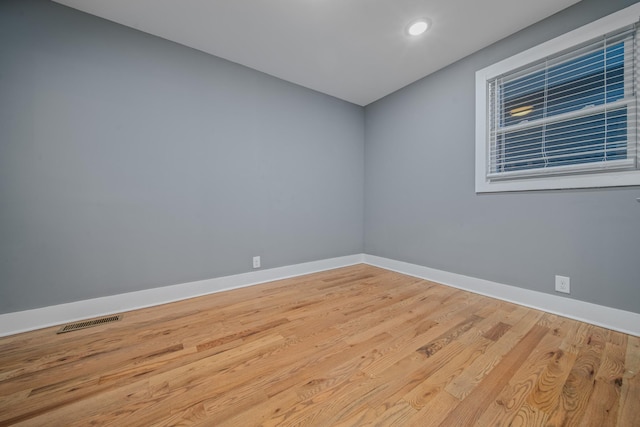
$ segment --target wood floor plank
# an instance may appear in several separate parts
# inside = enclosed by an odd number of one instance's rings
[[[549,411],[548,423],[552,425],[576,425],[583,416],[587,402],[593,390],[593,379],[599,368],[604,347],[593,332],[593,327],[579,322],[571,322],[574,326],[559,349],[576,355],[576,359],[562,388],[561,394],[555,402],[556,407]]]
[[[459,426],[471,425],[477,421],[488,405],[499,393],[515,372],[548,332],[548,328],[535,325],[529,331],[509,352],[482,382],[477,386],[473,390],[457,407],[455,411],[451,412],[441,425],[446,426],[461,425]]]
[[[619,406],[617,424],[621,426],[640,426],[640,338],[629,336],[625,361],[626,370],[623,376],[620,402]]]
[[[566,397],[565,391],[566,381],[576,360],[577,353],[562,349],[568,347],[573,348],[564,344],[567,335],[574,336],[569,332],[573,332],[576,326],[575,322],[556,317],[548,326],[550,327],[549,342],[555,342],[552,346],[553,350],[548,353],[551,357],[542,371],[540,371],[526,401],[525,407],[530,409],[528,413],[536,413],[539,411],[547,415],[554,413],[559,409],[559,405],[562,404],[562,399]],[[544,348],[540,346],[536,351],[540,351]]]
[[[334,427],[363,426],[376,426],[380,425],[395,426],[403,426],[410,425],[410,420],[416,412],[414,408],[405,401],[401,401],[393,405],[382,407],[375,409],[365,406],[361,410],[346,418],[337,422]]]
[[[0,426],[237,426],[471,426],[516,425],[539,426],[640,426],[640,338],[370,266],[357,265],[128,312],[119,322],[60,335],[52,328],[0,338]]]
[[[553,360],[562,341],[563,334],[547,333],[509,380],[507,384],[481,415],[477,423],[479,425],[510,425],[516,418],[521,419],[518,413],[526,404],[527,399],[533,391],[542,373]]]
[[[452,379],[456,377],[471,363],[478,357],[485,352],[490,345],[491,341],[484,338],[476,339],[471,344],[464,346],[462,350],[453,356],[443,367],[427,378],[417,386],[403,396],[403,400],[407,401],[413,407],[417,410],[429,405],[430,401],[438,395]]]
[[[583,426],[597,426],[614,425],[617,420],[618,416],[619,403],[625,368],[624,363],[626,348],[620,345],[606,342],[601,363],[595,378],[593,393],[590,398],[580,425]]]
[[[532,311],[528,311],[523,314],[521,319],[508,331],[483,355],[476,360],[469,366],[456,378],[451,383],[447,385],[446,390],[455,397],[461,400],[465,399],[467,395],[471,393],[474,388],[483,381],[486,376],[498,365],[504,356],[519,342],[541,317],[543,313]]]
[[[425,406],[409,419],[407,425],[411,426],[428,427],[433,427],[440,426],[444,420],[451,412],[455,411],[460,402],[457,398],[454,397],[445,390],[441,390],[429,403],[429,405]]]

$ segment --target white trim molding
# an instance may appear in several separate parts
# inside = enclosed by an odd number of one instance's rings
[[[308,274],[363,263],[363,253],[346,256],[256,271],[240,274],[167,286],[115,295],[4,314],[0,314],[0,337],[63,324],[80,320],[123,312],[159,305],[205,295]]]
[[[520,288],[486,280],[367,254],[357,254],[346,256],[210,279],[109,296],[5,314],[0,314],[0,337],[101,316],[114,314],[173,302],[219,292],[247,287],[264,283],[363,263],[442,284],[448,286],[589,323],[636,336],[640,336],[640,314],[612,308],[568,298]]]
[[[547,312],[632,335],[640,337],[640,314],[577,300],[507,285],[491,281],[444,271],[409,263],[371,255],[364,255],[364,262],[370,265],[435,282],[445,285]]]

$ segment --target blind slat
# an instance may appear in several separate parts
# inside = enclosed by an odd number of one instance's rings
[[[491,132],[493,135],[512,132],[538,126],[545,124],[552,124],[558,122],[568,121],[572,119],[604,112],[607,111],[615,111],[622,106],[633,107],[635,103],[635,98],[626,98],[618,101],[592,106],[578,110],[560,114],[546,118],[528,121],[524,120],[517,124],[496,129],[492,129]]]

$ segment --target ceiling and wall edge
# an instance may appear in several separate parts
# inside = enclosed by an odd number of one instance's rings
[[[213,55],[287,81],[361,106],[365,106],[466,56],[575,4],[580,0],[540,0],[536,1],[488,0],[481,2],[450,0],[373,2],[366,0],[307,2],[284,0],[268,2],[206,2],[186,0],[179,2],[148,0],[53,0],[58,3]],[[426,18],[431,24],[427,32],[416,37],[408,36],[407,25],[419,18]]]

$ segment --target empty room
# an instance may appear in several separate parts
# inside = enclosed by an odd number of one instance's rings
[[[640,427],[640,148],[637,93],[640,81],[640,3],[628,0],[262,0],[1,0],[0,5],[0,426],[617,426]]]

